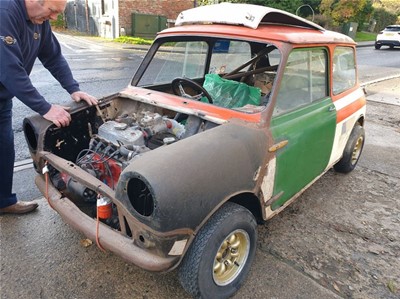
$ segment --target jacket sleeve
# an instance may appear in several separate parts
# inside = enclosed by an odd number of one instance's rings
[[[1,19],[0,34],[1,38],[0,43],[0,81],[10,94],[16,97],[33,110],[42,115],[46,114],[50,110],[51,106],[37,90],[32,84],[28,74],[24,67],[22,54],[20,46],[21,41],[19,39],[18,41],[19,33],[18,27],[23,25],[18,23],[18,21],[9,14],[6,10],[2,9],[0,12],[0,21]]]
[[[74,79],[70,68],[67,62],[63,56],[61,51],[61,47],[57,39],[54,35],[48,22],[47,21],[43,29],[43,34],[44,38],[38,57],[41,62],[46,69],[48,69],[53,76],[69,94],[80,90],[78,82]]]

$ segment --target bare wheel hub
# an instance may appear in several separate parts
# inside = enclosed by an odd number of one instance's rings
[[[363,142],[363,136],[360,136],[357,141],[356,143],[352,154],[351,163],[353,166],[356,163],[361,153]]]
[[[250,248],[250,239],[248,234],[245,230],[238,229],[233,232],[223,241],[218,250],[214,260],[213,273],[213,277],[214,281],[217,285],[222,286],[226,285],[230,283],[239,275],[245,264],[249,254]]]

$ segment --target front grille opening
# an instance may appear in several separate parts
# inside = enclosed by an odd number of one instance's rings
[[[32,151],[36,151],[37,149],[38,144],[37,139],[37,135],[34,129],[31,124],[27,121],[25,122],[23,127],[26,139],[29,147]]]
[[[127,191],[129,200],[131,204],[135,210],[137,212],[141,215],[146,217],[152,215],[154,208],[154,200],[149,188],[148,188],[147,184],[140,179],[134,178],[129,181]]]

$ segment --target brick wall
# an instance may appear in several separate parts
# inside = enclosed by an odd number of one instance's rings
[[[131,13],[140,13],[145,14],[160,15],[165,16],[169,19],[175,20],[181,11],[195,7],[194,6],[195,0],[119,0],[119,26],[125,28],[127,35],[131,35],[132,20]]]

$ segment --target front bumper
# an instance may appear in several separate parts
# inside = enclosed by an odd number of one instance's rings
[[[379,40],[375,42],[376,45],[385,46],[400,46],[400,41],[398,40]]]
[[[145,270],[156,272],[162,272],[170,270],[176,265],[179,260],[179,256],[169,256],[163,257],[146,250],[140,247],[134,243],[134,239],[124,235],[120,232],[100,222],[98,237],[102,247],[114,253],[129,262]],[[59,213],[63,220],[77,230],[81,232],[87,237],[92,240],[96,240],[96,219],[91,218],[79,209],[74,203],[64,196],[49,182],[46,187],[46,181],[42,175],[37,175],[35,182],[42,194],[47,194],[49,202],[55,211]],[[52,158],[58,159],[51,154],[45,155],[49,159],[52,155]],[[101,186],[97,186],[97,190],[103,189]]]

